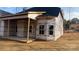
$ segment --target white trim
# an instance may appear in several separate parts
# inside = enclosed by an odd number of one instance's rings
[[[27,40],[29,40],[29,35],[30,23],[30,18],[28,18],[28,25],[27,36]]]

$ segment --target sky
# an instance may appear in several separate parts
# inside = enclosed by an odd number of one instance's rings
[[[23,7],[0,7],[0,9],[14,14],[17,12],[23,11],[22,10]]]
[[[62,11],[63,9],[64,17],[67,21],[68,20],[70,19],[70,20],[74,18],[79,18],[79,7],[61,7]],[[0,9],[11,13],[14,13],[22,11],[22,8],[24,7],[0,7]],[[70,15],[70,16],[69,17],[69,15]]]
[[[70,19],[70,20],[74,18],[78,18],[79,20],[79,7],[61,7],[62,11],[63,9],[64,17],[67,21],[68,20]]]

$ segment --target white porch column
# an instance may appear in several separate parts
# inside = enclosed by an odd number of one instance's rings
[[[28,24],[27,35],[27,40],[29,40],[29,35],[30,23],[30,18],[28,18]]]

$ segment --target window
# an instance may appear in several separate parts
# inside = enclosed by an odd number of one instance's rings
[[[31,34],[32,32],[33,27],[31,25],[29,31]]]
[[[52,35],[53,35],[53,25],[50,25],[49,28],[49,34]]]
[[[39,28],[39,34],[44,34],[44,25],[40,25]]]

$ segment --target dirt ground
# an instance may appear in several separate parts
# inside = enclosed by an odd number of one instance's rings
[[[23,42],[17,41],[9,40],[5,39],[7,40],[0,39],[0,51],[75,51],[73,50],[78,51],[79,51],[79,33],[64,33],[64,35],[56,41],[34,41],[31,43],[27,44]]]

